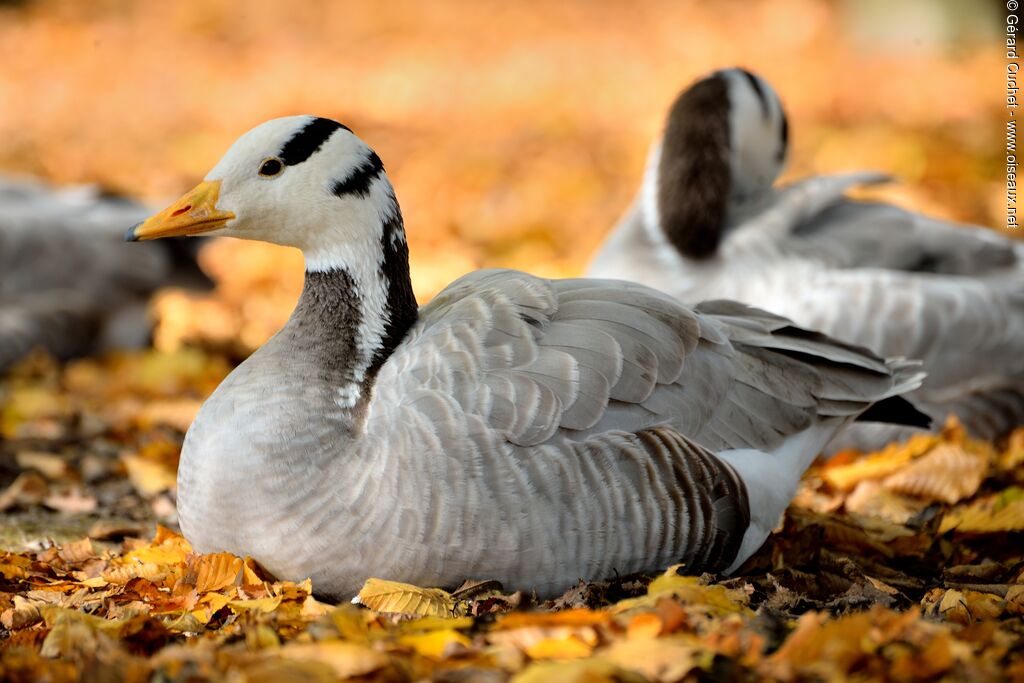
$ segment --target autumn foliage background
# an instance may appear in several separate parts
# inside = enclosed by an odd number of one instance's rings
[[[1004,224],[1002,8],[998,3],[783,0],[772,2],[507,2],[466,0],[365,2],[183,0],[179,2],[28,0],[0,3],[0,168],[64,183],[93,183],[161,206],[200,179],[240,133],[271,117],[310,112],[344,121],[378,151],[406,215],[415,288],[422,303],[462,272],[484,266],[510,266],[549,276],[577,275],[637,189],[648,146],[678,90],[711,69],[741,64],[773,82],[789,111],[792,143],[786,178],[859,169],[887,170],[902,182],[872,192],[941,217],[995,226]],[[272,334],[289,314],[302,281],[298,253],[262,244],[221,241],[204,248],[201,264],[217,285],[209,295],[166,290],[154,301],[156,351],[82,360],[63,366],[35,357],[1,380],[0,544],[15,552],[0,556],[0,676],[68,676],[109,666],[127,677],[190,670],[206,675],[271,676],[446,676],[463,669],[544,679],[546,666],[582,666],[594,680],[674,680],[721,671],[723,657],[737,671],[777,678],[850,673],[902,679],[1023,672],[1021,649],[1024,437],[1009,444],[973,444],[952,427],[943,439],[832,466],[851,470],[812,472],[783,532],[761,555],[750,582],[637,581],[565,597],[566,615],[487,616],[529,606],[529,599],[486,590],[451,603],[461,622],[399,623],[375,613],[321,605],[302,584],[283,584],[234,558],[196,559],[171,531],[153,537],[155,520],[174,528],[174,474],[181,438],[199,404],[235,362]],[[206,634],[197,647],[182,645],[185,634]]]

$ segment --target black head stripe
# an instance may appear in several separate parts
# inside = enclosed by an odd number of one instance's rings
[[[368,196],[371,182],[383,172],[383,165],[377,154],[371,151],[358,165],[354,167],[347,177],[334,183],[332,193],[339,197],[350,195],[356,195],[364,198]]]
[[[750,72],[744,69],[738,69],[748,80],[752,88],[759,99],[764,117],[767,118],[770,116],[770,109],[766,94],[761,86],[759,79]]]
[[[291,166],[304,162],[318,150],[337,129],[351,130],[342,124],[330,119],[318,117],[313,119],[284,144],[278,156],[286,165]]]
[[[785,111],[780,109],[781,117],[781,130],[780,134],[781,140],[781,146],[778,155],[778,160],[781,162],[785,157],[788,146],[789,130],[788,119],[785,113]]]

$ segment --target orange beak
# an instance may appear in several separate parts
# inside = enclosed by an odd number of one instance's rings
[[[220,180],[202,182],[166,209],[130,228],[125,235],[125,241],[135,241],[157,239],[165,237],[198,235],[223,227],[227,221],[235,217],[234,213],[218,209],[216,205],[221,185]]]

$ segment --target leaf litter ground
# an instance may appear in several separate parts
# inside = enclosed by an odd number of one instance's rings
[[[251,559],[224,554],[197,555],[174,529],[174,474],[183,434],[204,396],[223,378],[233,361],[215,352],[188,350],[114,355],[59,365],[34,356],[11,372],[2,385],[0,497],[4,551],[0,556],[0,680],[231,680],[658,681],[747,679],[978,680],[1024,679],[1024,429],[1001,445],[973,441],[952,421],[940,435],[918,437],[873,454],[844,453],[809,472],[780,529],[735,577],[684,576],[674,567],[662,574],[580,582],[556,600],[543,602],[526,593],[509,594],[488,577],[447,589],[404,585],[379,577],[368,580],[357,604],[330,605],[317,599],[315,585],[276,580]]]

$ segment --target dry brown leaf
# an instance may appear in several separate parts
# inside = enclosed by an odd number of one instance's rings
[[[1003,614],[1005,607],[1005,602],[1000,596],[971,590],[943,589],[933,589],[922,600],[922,605],[928,613],[945,619],[952,622],[965,625],[981,620],[996,619]]]
[[[46,481],[38,474],[34,472],[22,472],[0,495],[0,511],[6,510],[16,505],[33,505],[41,503],[49,493],[49,487]]]
[[[854,514],[880,517],[896,524],[904,524],[922,511],[928,505],[928,501],[906,497],[885,488],[882,483],[872,480],[863,480],[858,483],[854,489],[846,498],[844,504],[846,510]]]
[[[0,624],[7,630],[21,629],[34,624],[42,620],[40,607],[46,603],[36,600],[29,600],[22,596],[15,594],[12,607],[0,613]]]
[[[62,544],[58,549],[59,556],[66,562],[70,564],[78,564],[97,557],[98,556],[94,547],[91,539],[87,537],[73,542]]]
[[[53,453],[34,451],[19,451],[15,457],[18,466],[23,469],[34,469],[42,474],[49,480],[58,480],[68,475],[68,461],[63,457]]]
[[[1024,530],[1024,488],[1012,487],[997,495],[989,496],[955,508],[945,514],[939,529],[940,533],[954,530],[964,533],[993,533]]]
[[[850,490],[860,482],[866,480],[881,479],[900,470],[908,463],[927,452],[939,442],[939,437],[931,434],[915,435],[905,443],[891,444],[881,451],[846,465],[826,467],[821,471],[821,476],[831,487],[845,491]]]
[[[1020,472],[1021,465],[1024,465],[1024,427],[1018,427],[1008,438],[1006,447],[997,460],[997,464],[1000,469],[1007,472]]]
[[[95,511],[99,502],[95,497],[86,493],[76,485],[66,489],[58,491],[53,491],[42,501],[46,507],[69,514],[77,514]]]
[[[983,454],[968,451],[958,444],[940,443],[904,468],[886,477],[881,483],[887,490],[951,504],[972,496],[978,489],[988,469],[990,460]]]
[[[371,609],[382,612],[417,615],[418,616],[453,616],[456,602],[447,592],[436,588],[424,588],[402,583],[374,578],[370,578],[364,584],[358,595],[359,602]]]
[[[243,560],[229,553],[215,553],[197,556],[190,564],[190,568],[196,573],[195,586],[199,593],[205,593],[241,583]]]

